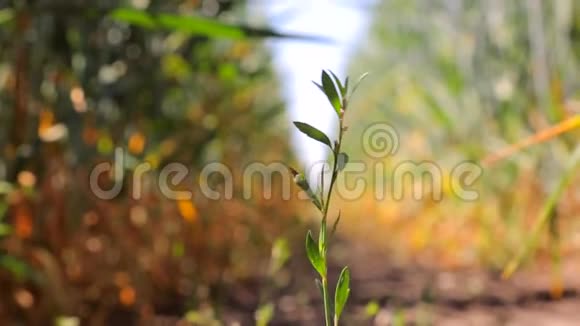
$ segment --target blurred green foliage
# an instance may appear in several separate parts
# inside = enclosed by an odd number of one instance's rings
[[[293,209],[276,198],[243,200],[240,187],[235,189],[232,201],[211,201],[199,193],[197,176],[206,163],[217,161],[229,166],[237,179],[244,165],[253,161],[290,160],[283,107],[271,69],[269,54],[258,39],[265,37],[308,37],[283,34],[270,29],[250,27],[240,23],[245,14],[243,1],[83,1],[32,1],[0,2],[0,105],[0,223],[0,285],[0,321],[36,324],[61,315],[80,317],[81,323],[110,324],[148,323],[157,314],[179,316],[187,311],[229,298],[228,286],[237,280],[267,274],[268,248],[280,232],[295,224]],[[123,192],[110,202],[97,199],[88,186],[89,173],[98,162],[113,161],[115,148],[124,149],[126,177],[139,163],[148,162],[155,170],[177,161],[191,168],[187,180],[174,188],[193,191],[193,199],[166,200],[155,182],[155,172],[146,175],[140,198],[132,197],[132,178],[125,178]],[[30,267],[39,273],[38,279],[21,278]],[[117,176],[112,175],[99,179],[105,189]],[[211,187],[219,189],[224,181],[211,177]]]
[[[403,1],[381,1],[375,10],[370,39],[362,44],[351,66],[352,74],[370,71],[366,86],[355,97],[353,106],[360,107],[349,122],[351,132],[361,136],[365,127],[378,120],[388,122],[398,130],[401,144],[397,156],[385,158],[385,162],[392,168],[404,160],[436,162],[445,175],[463,160],[483,162],[497,151],[580,113],[579,105],[580,65],[580,3],[573,1],[429,1],[425,0]],[[391,214],[396,221],[394,234],[389,241],[412,250],[428,249],[435,261],[439,252],[445,252],[453,258],[440,260],[453,265],[482,260],[499,267],[516,254],[527,240],[528,230],[537,217],[536,213],[563,173],[578,142],[577,130],[545,143],[520,151],[515,155],[492,166],[487,166],[477,188],[482,197],[475,203],[461,203],[451,195],[439,206],[428,201],[395,203],[388,201],[373,204],[378,215]],[[578,190],[576,180],[562,197],[557,214],[568,218],[554,223],[566,231],[563,236],[570,238],[580,227],[573,219],[578,204],[571,194]],[[354,152],[352,156],[365,157],[357,137],[345,146]]]

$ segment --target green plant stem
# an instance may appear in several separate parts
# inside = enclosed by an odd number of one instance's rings
[[[330,321],[331,315],[329,298],[328,285],[328,281],[327,276],[323,276],[325,277],[322,277],[322,284],[323,300],[325,319],[325,325],[330,326],[331,326]]]
[[[340,152],[343,134],[343,121],[342,116],[339,121],[339,135],[338,139],[337,146],[333,152],[333,156],[334,160],[333,165],[333,169],[331,181],[327,195],[327,200],[326,198],[323,214],[323,221],[326,222],[327,215],[330,205],[332,191],[338,174],[337,168],[338,166],[338,155]]]
[[[326,200],[324,202],[323,216],[321,224],[321,228],[320,232],[327,234],[327,218],[330,205],[332,192],[338,173],[338,157],[339,156],[343,133],[343,120],[340,116],[339,123],[339,135],[337,145],[333,152],[333,168],[332,176],[328,191]],[[325,325],[331,326],[331,310],[329,294],[327,274],[327,270],[326,269],[325,274],[322,278],[322,286],[325,321]],[[324,261],[324,265],[327,266],[327,250],[328,246],[325,243],[322,257]],[[339,322],[335,316],[334,321],[334,325],[337,326]],[[324,188],[324,185],[320,186]]]

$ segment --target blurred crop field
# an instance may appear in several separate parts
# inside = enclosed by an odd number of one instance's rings
[[[278,66],[271,42],[331,46],[341,35],[328,35],[315,28],[305,33],[282,28],[276,22],[310,11],[309,3],[274,0],[287,7],[286,14],[267,19],[268,1],[198,0],[102,0],[0,0],[0,325],[322,325],[322,302],[304,251],[304,234],[319,221],[284,166],[307,168],[302,139],[293,136],[289,98],[308,95],[289,92],[289,77]],[[331,219],[342,218],[330,250],[330,279],[338,278],[339,266],[350,265],[353,291],[340,325],[580,325],[580,75],[580,2],[575,0],[381,0],[357,2],[326,0],[317,5],[363,12],[368,25],[350,51],[344,71],[353,80],[368,72],[349,104],[343,149],[351,157],[339,182],[339,194],[329,209]],[[331,106],[314,105],[307,110],[328,112],[328,121],[335,121]]]
[[[353,106],[358,107],[350,125],[361,130],[375,121],[388,121],[398,131],[399,151],[385,162],[393,168],[402,162],[436,161],[444,180],[459,162],[474,161],[481,165],[484,175],[477,184],[479,195],[477,200],[463,201],[448,195],[436,203],[428,201],[434,196],[426,196],[424,201],[379,202],[368,199],[376,218],[364,218],[372,225],[386,223],[385,230],[395,229],[393,243],[414,251],[429,252],[437,257],[451,255],[449,264],[457,264],[483,262],[500,268],[529,241],[530,233],[546,205],[549,198],[563,178],[569,179],[549,214],[548,220],[555,223],[552,235],[561,240],[562,250],[571,250],[577,242],[578,190],[577,164],[572,154],[578,147],[579,46],[577,42],[578,6],[572,2],[551,3],[536,1],[509,4],[498,1],[479,2],[451,1],[388,1],[378,6],[377,17],[367,42],[359,51],[352,64],[355,74],[373,67],[366,86],[361,89]],[[538,231],[543,244],[548,245],[550,232]],[[360,147],[360,137],[354,136],[351,147],[354,152]],[[559,129],[569,131],[558,136]],[[452,187],[443,185],[444,193]],[[366,157],[361,150],[359,157]]]

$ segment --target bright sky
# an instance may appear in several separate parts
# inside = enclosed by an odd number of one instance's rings
[[[290,40],[272,40],[269,44],[273,51],[274,62],[281,80],[284,94],[289,110],[289,118],[293,121],[300,121],[308,123],[329,134],[334,136],[335,116],[329,102],[320,91],[311,81],[320,81],[320,74],[323,69],[332,70],[343,80],[348,68],[348,56],[354,52],[357,45],[356,41],[365,33],[368,23],[368,16],[364,6],[371,1],[330,0],[272,0],[266,1],[254,0],[254,5],[265,7],[265,12],[271,26],[282,32],[323,36],[336,41],[328,44]],[[326,157],[324,145],[308,139],[293,128],[293,142],[299,156],[307,166]],[[347,3],[361,6],[361,8],[355,7]]]

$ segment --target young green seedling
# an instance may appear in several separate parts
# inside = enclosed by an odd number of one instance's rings
[[[290,167],[295,183],[303,190],[322,215],[317,241],[312,237],[312,232],[308,231],[306,238],[306,249],[307,257],[320,278],[315,280],[321,292],[323,298],[325,326],[338,326],[339,320],[349,296],[350,290],[350,272],[348,267],[344,267],[336,284],[333,304],[330,300],[331,296],[328,283],[328,272],[327,253],[329,240],[328,236],[327,219],[333,189],[337,178],[348,162],[349,156],[341,150],[343,136],[347,129],[344,125],[344,115],[347,110],[349,99],[353,92],[349,93],[349,81],[348,77],[343,83],[334,73],[323,71],[320,84],[313,82],[326,96],[338,117],[338,137],[333,143],[325,133],[310,125],[302,122],[293,122],[299,131],[311,138],[324,144],[330,148],[332,156],[332,173],[328,188],[325,190],[324,177],[324,171],[321,172],[320,190],[316,194],[312,189],[303,174]],[[334,234],[340,218],[340,212],[332,227],[330,235]],[[363,75],[352,90],[354,90],[366,75]]]

